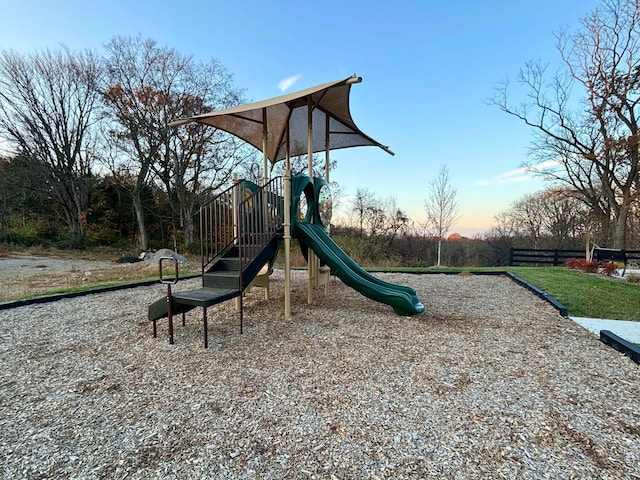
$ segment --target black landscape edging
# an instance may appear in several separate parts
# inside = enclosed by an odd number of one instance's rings
[[[533,285],[519,277],[512,272],[506,271],[504,274],[520,285],[524,287],[529,290],[537,296],[551,304],[553,307],[557,309],[561,316],[568,317],[568,308],[552,296],[547,293],[543,290]]]
[[[4,302],[0,303],[0,310],[3,310],[36,304],[40,304],[78,297],[92,294],[109,292],[145,286],[150,286],[161,282],[157,279],[111,286],[101,287],[73,292],[56,294]],[[180,277],[180,281],[202,276],[200,274],[194,274]]]
[[[492,271],[478,270],[434,270],[430,269],[418,270],[396,270],[382,269],[370,268],[372,269],[365,268],[366,271],[370,273],[391,273],[412,274],[416,274],[420,275],[425,274],[435,275],[439,274],[446,275],[458,275],[468,273],[474,275],[480,275],[499,276],[507,274],[505,270]]]
[[[600,341],[629,357],[631,360],[640,365],[640,347],[622,338],[607,330],[600,330]]]

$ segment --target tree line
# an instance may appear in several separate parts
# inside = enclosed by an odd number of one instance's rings
[[[104,242],[117,233],[136,242],[141,251],[148,249],[151,234],[156,242],[178,233],[187,249],[194,243],[194,211],[202,200],[229,182],[233,171],[250,161],[253,154],[234,137],[216,129],[192,125],[177,129],[167,127],[174,119],[229,107],[244,102],[243,92],[233,84],[233,77],[218,61],[200,62],[149,40],[130,37],[114,37],[100,53],[63,48],[25,55],[10,51],[0,52],[0,137],[6,150],[11,152],[0,164],[0,232],[6,239],[44,226],[48,234],[74,246],[81,246],[89,241]],[[130,231],[130,215],[134,218],[135,232]]]
[[[197,251],[197,224],[193,223],[199,203],[230,183],[233,171],[248,179],[260,179],[261,171],[253,150],[234,137],[213,128],[191,124],[175,129],[167,127],[171,120],[245,103],[244,92],[233,83],[233,76],[215,58],[204,63],[142,38],[115,37],[99,52],[62,49],[25,55],[10,51],[0,51],[0,148],[8,152],[0,164],[0,240],[25,242],[44,240],[71,245],[133,243],[141,250],[172,244]],[[593,244],[621,248],[637,248],[640,175],[639,103],[640,99],[640,3],[635,0],[606,0],[583,18],[577,31],[562,30],[556,35],[559,64],[556,72],[542,62],[528,62],[513,82],[500,83],[489,103],[529,126],[534,133],[528,169],[550,181],[548,190],[520,199],[499,215],[489,233],[472,240],[442,241],[457,217],[456,192],[449,187],[446,168],[433,180],[425,206],[426,223],[420,225],[410,219],[393,198],[381,200],[365,189],[359,189],[350,208],[351,218],[332,230],[357,254],[374,262],[393,261],[409,264],[497,264],[509,246],[571,248]]]

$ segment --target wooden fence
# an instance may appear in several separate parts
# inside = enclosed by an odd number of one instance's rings
[[[509,255],[509,266],[561,266],[568,258],[586,258],[586,254],[585,249],[532,249],[510,248]],[[629,263],[640,264],[640,250],[625,250],[627,260]]]

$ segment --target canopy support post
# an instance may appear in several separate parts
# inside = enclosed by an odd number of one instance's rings
[[[329,182],[330,158],[330,134],[329,130],[330,126],[330,120],[329,115],[325,115],[325,179],[328,184]]]
[[[266,107],[262,109],[262,120],[263,138],[262,142],[263,152],[263,159],[262,202],[262,227],[264,232],[268,231],[268,196],[265,188],[269,180],[269,174],[267,170],[268,164],[268,136],[267,113]]]
[[[307,96],[307,128],[308,158],[308,175],[313,181],[313,109],[312,96]],[[316,276],[316,266],[317,260],[313,250],[309,247],[307,256],[308,262],[308,271],[307,300],[310,305],[313,301],[313,287],[315,286]]]
[[[268,166],[268,137],[267,114],[267,109],[263,107],[262,112],[263,138],[262,144],[263,150],[263,182],[262,186],[264,186],[268,183],[269,177],[267,170]]]
[[[291,212],[292,206],[291,183],[290,145],[289,132],[289,128],[287,124],[286,131],[285,156],[284,189],[284,242],[285,268],[284,291],[285,303],[284,307],[285,315],[285,319],[291,319],[291,260],[290,256],[291,234]]]

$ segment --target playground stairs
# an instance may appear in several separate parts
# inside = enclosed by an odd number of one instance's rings
[[[148,307],[148,319],[153,322],[153,334],[157,335],[156,321],[167,317],[169,322],[169,342],[173,344],[173,315],[182,314],[182,323],[185,324],[185,313],[197,307],[203,308],[204,346],[208,348],[207,321],[207,308],[237,297],[240,314],[240,330],[242,334],[242,297],[244,292],[253,285],[267,286],[270,267],[278,251],[279,242],[282,236],[282,209],[265,208],[263,198],[278,198],[282,184],[277,178],[267,185],[269,196],[263,194],[264,187],[255,189],[249,194],[245,194],[242,183],[237,184],[202,206],[200,213],[202,256],[202,288],[173,293],[170,286],[177,282],[177,275],[168,281],[163,281],[161,265],[161,281],[168,284],[167,296],[159,299]],[[234,198],[245,198],[235,202]]]

